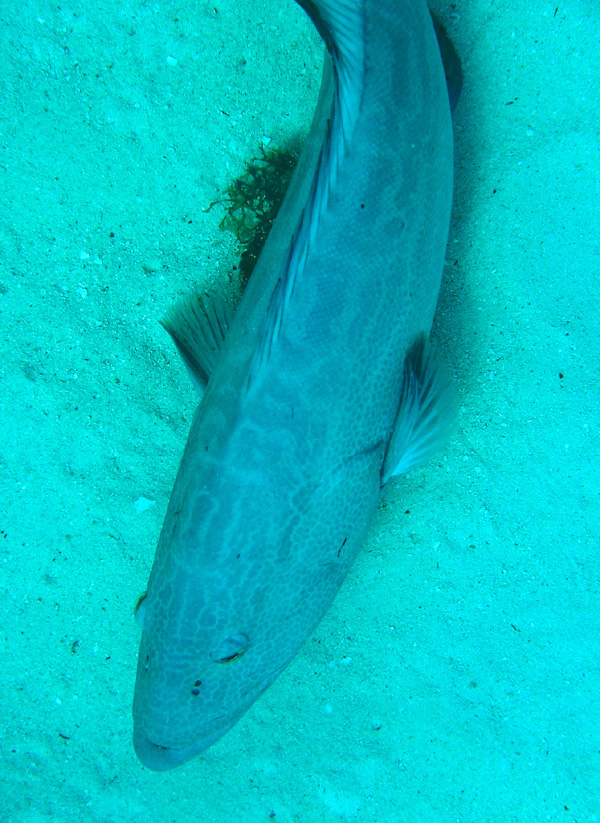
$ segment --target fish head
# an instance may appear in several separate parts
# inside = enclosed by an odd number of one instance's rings
[[[192,596],[189,585],[180,582],[171,613],[165,607],[165,598],[156,599],[155,607],[149,597],[138,605],[138,621],[143,623],[133,707],[134,723],[134,748],[141,763],[155,771],[166,771],[181,765],[211,747],[236,723],[279,674],[295,654],[296,648],[287,647],[286,639],[270,636],[262,619],[261,596],[230,599],[232,593],[219,585],[212,591],[205,590],[201,599]],[[210,582],[204,579],[204,586],[210,589]]]

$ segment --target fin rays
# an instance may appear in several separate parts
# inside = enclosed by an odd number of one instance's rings
[[[310,0],[300,0],[300,4],[312,19],[332,57],[334,77],[334,94],[328,128],[306,206],[302,213],[298,228],[292,239],[283,277],[277,283],[267,312],[262,336],[252,361],[247,384],[249,388],[267,362],[279,335],[297,280],[304,268],[322,217],[326,209],[358,118],[362,96],[364,69],[364,18],[362,5],[350,0],[329,0],[319,3],[319,8]]]

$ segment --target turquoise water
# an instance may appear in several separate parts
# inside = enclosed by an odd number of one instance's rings
[[[1,3],[0,263],[1,361],[0,423],[2,668],[0,820],[22,823],[85,821],[167,823],[384,821],[450,823],[600,819],[600,559],[598,501],[600,193],[598,4],[591,3],[461,1],[436,6],[462,56],[466,84],[456,114],[456,192],[445,279],[434,337],[453,368],[461,399],[460,427],[449,445],[431,464],[386,487],[368,540],[329,613],[293,663],[235,728],[203,756],[168,774],[155,774],[140,766],[132,750],[130,709],[139,636],[132,609],[145,586],[165,508],[195,405],[194,392],[158,320],[176,297],[203,283],[223,282],[237,259],[233,239],[217,229],[223,211],[204,211],[264,143],[278,145],[307,130],[319,85],[320,47],[303,15],[290,1],[180,2]]]

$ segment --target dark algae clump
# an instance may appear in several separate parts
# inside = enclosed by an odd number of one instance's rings
[[[227,213],[220,224],[221,229],[230,231],[235,235],[243,250],[241,256],[239,271],[241,288],[244,289],[253,270],[282,202],[298,159],[298,153],[291,149],[281,149],[275,148],[267,151],[261,146],[262,157],[256,158],[246,164],[246,171],[229,185],[225,192],[224,202],[228,203]]]

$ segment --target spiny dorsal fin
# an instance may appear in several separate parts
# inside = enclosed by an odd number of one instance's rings
[[[296,282],[303,270],[323,214],[327,207],[358,118],[362,98],[364,77],[364,4],[355,0],[298,0],[299,4],[308,13],[320,34],[332,58],[334,92],[327,132],[322,148],[307,202],[291,242],[285,266],[274,290],[265,319],[264,328],[250,367],[248,386],[252,384],[269,358],[285,320],[285,315],[293,295]]]
[[[398,412],[383,464],[381,475],[382,486],[392,477],[406,472],[425,463],[447,440],[455,425],[457,414],[457,395],[445,364],[433,356],[426,334],[421,334],[411,347],[405,358],[403,384]]]
[[[210,297],[198,294],[194,294],[180,300],[172,306],[160,322],[172,338],[186,366],[196,390],[202,396],[221,349],[233,317],[233,310],[224,299],[216,295]]]

